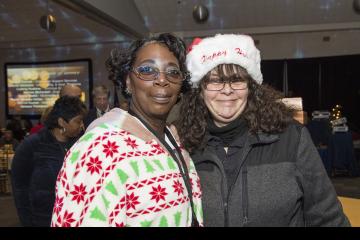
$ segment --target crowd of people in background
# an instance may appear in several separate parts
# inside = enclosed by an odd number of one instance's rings
[[[34,126],[31,121],[20,116],[14,116],[8,120],[6,128],[0,129],[0,148],[11,145],[15,154],[12,160],[11,168],[11,177],[12,191],[20,222],[24,226],[50,226],[51,218],[55,200],[55,183],[66,153],[85,131],[84,121],[85,117],[89,123],[101,115],[96,115],[89,120],[89,112],[87,108],[81,100],[81,96],[82,90],[79,86],[71,84],[65,84],[59,92],[59,98],[54,105],[46,108],[42,113],[40,118]],[[109,98],[110,92],[105,85],[95,86],[93,95],[95,104],[95,109],[99,108],[106,111],[110,110]],[[106,92],[106,99],[100,94]]]

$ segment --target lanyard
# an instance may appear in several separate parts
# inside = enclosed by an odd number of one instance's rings
[[[159,135],[147,122],[143,120],[140,116],[130,109],[129,109],[128,113],[135,117],[142,122],[145,127],[158,139],[167,150],[170,154],[177,164],[180,172],[183,179],[189,195],[188,197],[189,197],[192,213],[192,221],[191,226],[194,227],[199,227],[199,224],[194,211],[194,207],[192,191],[190,181],[189,173],[183,156],[179,147],[174,138],[168,129],[168,128],[165,127],[165,134],[175,148],[177,154],[175,154],[173,150],[162,136]]]

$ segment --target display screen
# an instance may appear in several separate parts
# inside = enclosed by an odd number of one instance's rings
[[[82,94],[81,98],[88,107],[90,106],[90,100],[89,93],[92,87],[92,68],[90,60],[71,60],[73,61],[60,62],[26,63],[9,63],[5,64],[6,94],[6,112],[8,116],[15,115],[20,115],[30,117],[39,117],[45,108],[52,106],[59,96],[59,92],[62,86],[66,84],[71,84],[78,85],[82,90]]]

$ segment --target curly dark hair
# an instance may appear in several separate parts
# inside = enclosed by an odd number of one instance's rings
[[[47,128],[52,129],[56,128],[60,128],[58,121],[59,118],[63,118],[66,122],[68,122],[73,118],[79,115],[83,115],[84,117],[87,112],[87,109],[85,105],[78,97],[74,97],[65,95],[56,100],[56,101],[50,112],[47,116],[47,117],[44,123]]]
[[[134,41],[129,48],[120,50],[116,48],[111,51],[110,56],[106,61],[105,64],[106,67],[109,72],[109,78],[114,84],[122,89],[122,93],[126,98],[130,97],[126,91],[126,78],[132,68],[137,56],[138,51],[146,44],[152,42],[163,44],[172,52],[177,59],[180,65],[180,70],[186,77],[182,84],[181,93],[184,93],[191,89],[191,84],[189,80],[189,74],[186,67],[185,63],[186,55],[186,46],[183,40],[176,36],[170,33],[164,33],[157,36],[142,39]]]
[[[221,64],[215,68],[220,76],[226,76],[224,82],[229,78],[239,77],[248,83],[249,93],[246,106],[242,115],[246,121],[251,133],[256,133],[260,132],[267,133],[278,133],[283,131],[293,119],[293,110],[286,107],[284,103],[280,101],[282,94],[271,87],[267,85],[260,85],[249,75],[245,69],[238,65],[230,64]],[[192,154],[195,150],[204,148],[204,138],[207,126],[207,119],[211,116],[200,93],[210,78],[210,72],[201,79],[199,87],[191,90],[184,97],[180,109],[179,119],[175,122],[182,143],[187,150]]]

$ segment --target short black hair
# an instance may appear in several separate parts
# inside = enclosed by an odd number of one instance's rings
[[[87,111],[87,109],[84,103],[77,97],[67,96],[65,95],[56,100],[56,101],[50,112],[47,117],[44,123],[47,128],[52,129],[56,128],[60,128],[58,121],[59,118],[63,118],[66,122],[68,122],[73,118],[79,115],[85,115]]]
[[[125,91],[126,89],[126,78],[130,71],[136,59],[138,51],[145,45],[151,42],[164,44],[175,56],[179,62],[180,68],[182,72],[186,77],[182,84],[181,93],[184,93],[191,89],[190,76],[187,70],[185,62],[186,58],[186,45],[182,39],[170,33],[162,33],[160,35],[148,38],[137,40],[132,43],[130,47],[122,50],[116,49],[112,50],[109,58],[107,59],[105,64],[107,69],[109,72],[109,78],[115,85],[120,87],[125,98],[130,98],[129,94]]]

